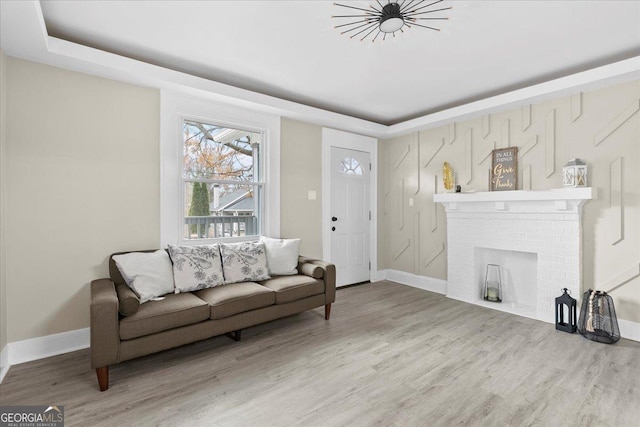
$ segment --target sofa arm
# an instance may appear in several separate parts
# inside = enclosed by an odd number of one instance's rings
[[[299,256],[299,264],[310,264],[315,265],[319,267],[323,270],[323,278],[325,285],[325,297],[326,299],[325,304],[330,304],[335,301],[336,287],[336,274],[335,265],[331,263],[320,260],[313,259],[302,256]]]
[[[120,342],[119,335],[118,297],[116,291],[114,283],[109,279],[99,279],[91,282],[90,328],[91,356],[92,367],[97,368],[104,367],[117,362]]]

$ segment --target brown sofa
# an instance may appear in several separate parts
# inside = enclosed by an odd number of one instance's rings
[[[329,263],[299,256],[298,270],[300,274],[292,276],[276,276],[260,283],[248,282],[230,284],[188,293],[170,294],[163,300],[146,302],[140,305],[134,293],[127,286],[113,260],[112,254],[109,260],[110,279],[98,279],[91,283],[90,331],[91,335],[91,366],[96,369],[100,390],[107,390],[109,365],[223,334],[229,334],[238,342],[242,329],[325,305],[325,319],[329,320],[331,303],[335,301],[335,266]]]

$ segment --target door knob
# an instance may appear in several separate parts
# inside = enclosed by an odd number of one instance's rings
[[[332,227],[331,230],[334,231],[337,229],[334,227]]]
[[[333,216],[331,219],[332,223],[333,222],[337,221],[337,217]]]

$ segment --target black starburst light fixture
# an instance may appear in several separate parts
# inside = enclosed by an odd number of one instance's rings
[[[418,23],[418,21],[427,21],[448,20],[448,17],[435,17],[423,16],[428,14],[452,9],[452,7],[429,9],[431,7],[443,2],[444,0],[431,1],[427,0],[403,0],[395,1],[387,0],[386,5],[376,0],[377,5],[370,5],[370,10],[345,4],[334,3],[335,6],[357,10],[361,14],[343,15],[333,15],[332,18],[341,19],[356,19],[350,22],[334,26],[345,30],[340,34],[347,34],[352,38],[365,34],[359,39],[363,41],[371,34],[373,43],[382,33],[381,39],[385,40],[387,35],[391,33],[394,37],[397,31],[404,32],[403,28],[421,27],[440,32],[439,28]]]

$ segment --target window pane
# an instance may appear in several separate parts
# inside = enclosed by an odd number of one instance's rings
[[[363,170],[359,162],[355,159],[350,157],[345,157],[340,163],[338,167],[338,172],[349,174],[363,175]]]
[[[260,221],[261,185],[233,184],[221,184],[190,182],[185,182],[184,193],[185,198],[184,227],[184,239],[197,239],[247,236],[260,235]]]
[[[256,170],[259,163],[259,148],[262,134],[253,132],[190,121],[184,121],[183,126],[184,148],[184,159],[183,178],[188,179],[208,179],[242,181],[259,181],[260,177]]]

